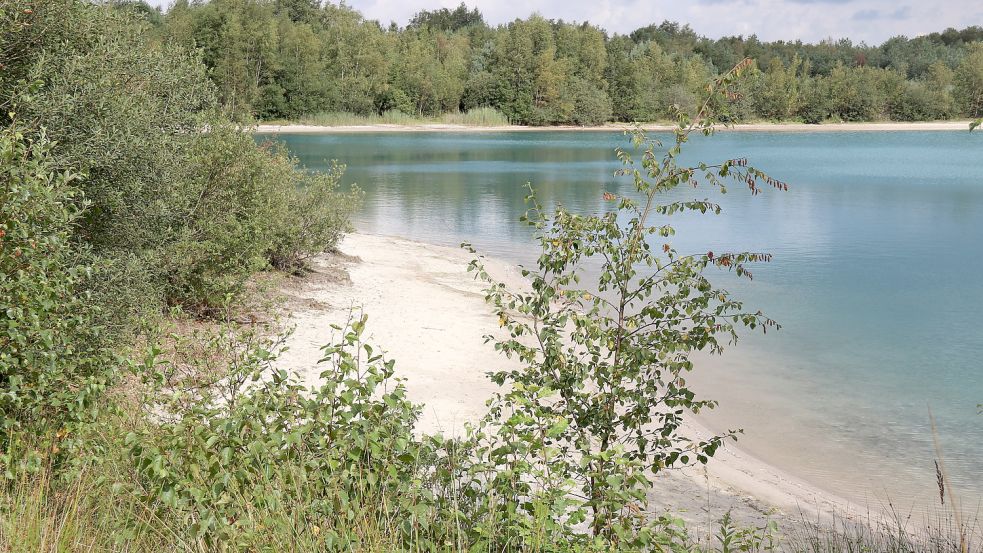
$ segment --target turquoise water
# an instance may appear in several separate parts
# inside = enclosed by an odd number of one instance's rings
[[[724,208],[723,215],[674,217],[678,232],[673,244],[681,251],[753,250],[774,253],[772,264],[758,266],[751,284],[720,273],[720,282],[783,325],[781,332],[749,336],[721,358],[702,360],[692,380],[704,394],[721,400],[721,408],[707,419],[713,427],[746,429],[740,444],[760,457],[829,490],[876,505],[889,499],[897,506],[931,503],[937,495],[928,409],[934,411],[948,468],[964,503],[975,507],[983,496],[983,418],[976,411],[983,398],[983,133],[949,132],[724,133],[694,142],[687,153],[692,160],[716,161],[743,156],[792,186],[785,194],[769,190],[755,198],[736,185],[724,196],[707,189],[680,189],[673,196],[717,200]],[[601,192],[631,193],[631,182],[612,176],[618,166],[613,150],[628,143],[620,133],[543,132],[460,134],[425,133],[290,135],[279,136],[307,168],[320,169],[334,158],[348,165],[345,182],[356,182],[365,190],[365,205],[357,219],[358,230],[450,245],[469,240],[487,254],[516,262],[531,262],[536,254],[528,230],[516,220],[524,210],[524,183],[533,182],[542,200],[585,213],[607,209]]]

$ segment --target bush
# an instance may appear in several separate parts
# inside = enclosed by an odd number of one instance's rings
[[[626,167],[621,173],[632,180],[641,201],[604,193],[618,208],[600,215],[582,216],[558,207],[550,214],[531,195],[532,207],[524,218],[534,230],[541,249],[536,268],[521,271],[531,282],[532,292],[514,289],[490,279],[479,258],[469,268],[488,285],[485,296],[495,310],[506,337],[485,336],[502,354],[523,364],[521,368],[489,373],[493,381],[511,389],[493,401],[488,421],[499,441],[487,449],[487,463],[495,468],[488,479],[498,496],[544,515],[549,525],[558,529],[588,522],[593,538],[634,549],[652,548],[659,534],[659,522],[640,515],[645,509],[646,494],[653,486],[651,475],[674,466],[706,462],[733,432],[694,442],[681,434],[685,415],[716,406],[713,400],[699,399],[686,383],[685,373],[692,370],[691,352],[722,353],[724,340],[736,341],[738,328],[774,328],[776,323],[754,310],[748,310],[725,290],[715,287],[704,273],[714,267],[732,270],[740,277],[749,277],[748,264],[771,259],[766,253],[738,252],[680,255],[669,243],[674,230],[664,218],[679,212],[720,213],[720,207],[706,200],[659,202],[682,185],[696,186],[700,177],[711,187],[724,188],[726,182],[742,183],[755,195],[765,186],[783,190],[786,185],[749,166],[744,159],[723,160],[719,164],[679,165],[678,156],[692,134],[711,135],[720,115],[708,107],[692,117],[680,113],[673,143],[667,150],[638,131],[633,144],[643,149],[637,166],[629,152],[618,151]],[[736,77],[750,65],[746,60],[713,83],[712,99],[720,103],[733,95]],[[594,283],[582,281],[588,266],[598,269]]]
[[[390,111],[398,111],[407,114],[415,114],[417,110],[416,106],[408,95],[401,89],[394,87],[389,87],[376,98],[375,107],[378,114],[382,115]]]
[[[830,97],[828,87],[825,79],[818,77],[807,79],[803,88],[803,98],[798,110],[798,115],[805,123],[812,124],[819,124],[824,122],[830,117],[832,108],[832,101]]]
[[[94,417],[103,405],[100,396],[115,379],[117,365],[94,321],[94,308],[80,286],[89,268],[81,264],[70,242],[71,230],[81,216],[78,173],[56,171],[52,165],[51,144],[43,135],[32,139],[16,126],[0,130],[0,307],[0,407],[0,467],[10,478],[12,466],[22,462],[38,462],[40,458],[23,459],[12,458],[12,442],[29,436],[37,446],[51,437],[51,454],[74,443],[77,425]]]
[[[283,270],[296,270],[303,267],[307,258],[334,248],[344,233],[350,230],[350,215],[362,199],[360,191],[354,185],[349,193],[342,195],[337,190],[346,166],[334,163],[327,173],[297,173],[298,181],[293,187],[281,187],[284,199],[277,204],[281,206],[279,221],[273,230],[267,256],[273,267]],[[280,152],[281,160],[287,161],[285,152]]]
[[[983,117],[983,45],[975,44],[970,49],[957,68],[954,77],[955,89],[953,94],[958,105],[965,115],[974,118]]]
[[[888,112],[891,119],[898,121],[922,121],[941,118],[945,113],[938,111],[944,107],[939,104],[938,95],[929,90],[923,82],[903,81],[895,95],[888,100]]]
[[[492,105],[497,101],[499,94],[499,83],[494,75],[486,71],[473,73],[466,82],[463,91],[461,102],[462,107],[467,110],[472,110]]]
[[[411,434],[420,409],[407,400],[403,384],[392,380],[394,367],[360,339],[366,321],[363,317],[342,330],[342,340],[324,348],[319,386],[307,390],[295,375],[273,368],[273,343],[239,334],[217,335],[209,352],[213,358],[234,360],[221,373],[208,372],[203,358],[188,358],[191,368],[152,357],[142,366],[146,381],[167,384],[151,386],[145,398],[146,423],[126,436],[126,442],[137,477],[133,490],[146,512],[137,519],[166,525],[178,535],[213,548],[221,544],[239,550],[273,547],[286,536],[300,543],[335,549],[359,548],[359,538],[383,536],[406,543],[431,533],[427,525],[432,507],[421,481],[423,443]],[[217,384],[203,386],[179,378],[181,374],[199,375]],[[155,413],[165,413],[164,421],[154,424]]]
[[[131,333],[140,319],[160,313],[163,305],[178,304],[207,313],[239,295],[250,275],[269,265],[269,258],[278,248],[293,247],[283,255],[293,258],[330,248],[346,228],[354,202],[321,186],[325,196],[317,199],[295,189],[312,178],[296,169],[286,154],[259,150],[250,135],[241,132],[221,114],[213,85],[198,55],[153,39],[147,24],[129,10],[117,10],[76,0],[52,0],[20,13],[24,21],[4,21],[17,32],[4,33],[4,39],[27,53],[13,59],[3,73],[3,104],[9,104],[15,75],[40,82],[34,101],[26,105],[19,116],[34,129],[44,127],[53,140],[52,163],[60,169],[83,170],[88,177],[79,186],[90,204],[72,231],[73,242],[83,245],[97,274],[84,283],[102,307],[103,326],[120,334]],[[301,227],[306,234],[288,245],[285,236]],[[301,216],[291,210],[312,208]]]
[[[579,529],[581,520],[567,515],[573,500],[562,474],[542,470],[543,433],[529,431],[521,412],[510,418],[494,408],[487,422],[459,441],[413,434],[420,407],[408,401],[403,385],[394,376],[395,366],[362,341],[366,320],[363,316],[340,329],[341,339],[324,348],[319,385],[308,389],[292,374],[274,368],[275,343],[228,328],[176,355],[151,355],[137,371],[148,385],[143,414],[124,438],[132,477],[112,484],[116,495],[132,498],[131,510],[123,513],[118,534],[132,538],[162,536],[160,547],[250,550],[389,550],[562,551],[633,551],[638,543],[590,537]],[[649,544],[685,537],[667,533],[671,520],[640,521]],[[636,463],[629,463],[638,479],[643,469]]]

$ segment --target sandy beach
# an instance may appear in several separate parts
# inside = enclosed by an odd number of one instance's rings
[[[544,127],[513,125],[501,126],[471,126],[434,123],[417,125],[371,124],[367,125],[325,126],[297,124],[260,124],[253,127],[254,132],[261,133],[318,134],[376,132],[522,132],[527,131],[618,132],[636,128],[628,124],[613,124],[591,127],[569,126],[556,126]],[[878,122],[808,124],[800,123],[760,123],[740,124],[728,127],[720,127],[720,132],[846,132],[921,131],[959,131],[968,132],[970,120],[960,121],[916,122]],[[675,126],[660,124],[642,124],[644,130],[656,132],[673,130]]]
[[[483,335],[498,328],[497,320],[485,303],[481,285],[465,270],[471,255],[462,250],[375,235],[351,234],[342,241],[339,254],[327,254],[314,260],[312,275],[291,280],[286,289],[292,313],[290,320],[295,329],[279,362],[281,367],[300,372],[308,382],[315,383],[318,371],[313,368],[320,355],[319,347],[332,339],[331,324],[343,324],[352,309],[361,309],[368,315],[367,342],[382,348],[396,363],[396,375],[405,378],[411,400],[425,405],[420,431],[459,434],[465,422],[477,420],[484,412],[484,403],[498,388],[484,376],[486,372],[510,363],[483,340]],[[769,519],[796,520],[803,516],[810,520],[835,514],[845,518],[868,518],[868,510],[816,487],[729,444],[706,466],[662,473],[651,501],[655,510],[669,509],[691,523],[703,527],[729,511],[741,523],[759,524]],[[495,278],[522,286],[518,268],[489,258],[486,266]],[[685,431],[692,438],[710,435],[695,419]]]

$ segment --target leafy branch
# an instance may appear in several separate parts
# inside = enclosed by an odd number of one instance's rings
[[[486,336],[506,357],[519,360],[522,368],[489,372],[492,381],[512,388],[495,398],[484,427],[495,429],[503,447],[490,448],[489,462],[506,468],[522,457],[535,474],[562,475],[569,494],[553,503],[558,516],[589,521],[593,535],[616,541],[642,539],[648,523],[641,514],[652,475],[670,467],[708,461],[727,438],[735,438],[737,430],[696,442],[685,437],[686,414],[716,407],[717,401],[698,398],[683,376],[694,368],[690,356],[695,351],[722,353],[724,344],[736,342],[739,328],[779,328],[776,322],[757,311],[749,310],[706,277],[706,269],[717,268],[751,279],[750,264],[771,261],[769,254],[752,252],[681,254],[669,243],[676,230],[661,219],[686,211],[720,214],[720,206],[705,199],[659,203],[664,194],[682,185],[725,190],[730,183],[746,185],[753,196],[768,187],[787,191],[787,184],[737,158],[713,164],[681,165],[678,158],[693,133],[711,136],[725,115],[734,84],[752,62],[745,60],[707,86],[708,97],[693,117],[677,110],[677,126],[668,147],[637,129],[630,136],[640,161],[621,148],[616,154],[624,166],[617,174],[631,179],[640,199],[605,192],[603,197],[617,207],[601,215],[583,216],[558,206],[550,212],[540,204],[531,186],[524,222],[534,228],[541,251],[535,268],[522,268],[522,275],[530,281],[531,291],[517,290],[490,277],[478,255],[469,267],[487,285],[486,296],[507,336]],[[599,262],[595,274],[585,268]]]

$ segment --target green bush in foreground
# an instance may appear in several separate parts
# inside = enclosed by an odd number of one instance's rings
[[[353,186],[349,193],[343,195],[337,191],[346,166],[334,162],[329,171],[298,173],[295,169],[291,169],[297,181],[296,187],[279,190],[283,197],[278,203],[280,211],[278,225],[271,230],[266,256],[274,268],[285,270],[296,270],[302,267],[309,257],[327,251],[336,245],[344,233],[351,230],[350,218],[361,198],[361,192]],[[293,160],[286,159],[286,153],[282,150],[278,155],[294,164]]]
[[[377,532],[413,535],[414,506],[404,503],[415,493],[414,478],[422,446],[411,433],[420,409],[407,401],[402,385],[392,380],[393,362],[385,362],[359,339],[364,323],[361,319],[347,329],[338,345],[324,348],[320,385],[308,390],[292,375],[272,367],[272,354],[260,345],[243,352],[242,361],[220,376],[225,385],[193,389],[153,386],[144,399],[147,422],[125,438],[137,476],[134,491],[149,514],[143,519],[173,526],[190,543],[239,550],[276,546],[280,540],[339,549],[358,544],[352,539],[367,525],[381,525]],[[150,359],[142,374],[157,382],[170,384],[173,367]],[[152,423],[154,411],[168,414],[163,421]]]
[[[669,467],[707,461],[731,433],[695,443],[681,434],[686,414],[715,406],[716,402],[697,398],[683,376],[694,367],[689,357],[692,351],[722,352],[723,340],[736,340],[738,327],[763,328],[778,326],[759,312],[747,311],[724,290],[714,286],[703,273],[710,267],[721,267],[749,277],[747,264],[770,259],[767,254],[738,252],[681,255],[669,244],[675,231],[663,218],[681,212],[719,213],[720,207],[706,200],[659,203],[661,196],[683,185],[720,187],[728,181],[742,183],[756,195],[764,185],[784,190],[786,185],[751,167],[742,159],[725,160],[715,165],[682,166],[677,159],[692,132],[710,135],[721,113],[710,111],[711,100],[731,97],[730,90],[742,70],[749,66],[750,59],[713,83],[712,96],[693,120],[681,114],[673,142],[665,151],[638,132],[633,140],[642,153],[639,167],[627,152],[618,152],[642,201],[605,194],[618,208],[597,216],[581,216],[559,207],[550,215],[536,202],[525,219],[535,230],[541,251],[536,268],[521,272],[531,280],[532,291],[516,290],[491,280],[478,259],[470,267],[489,285],[487,296],[509,337],[486,336],[496,348],[522,364],[521,368],[488,373],[497,384],[511,384],[511,390],[495,399],[491,424],[500,429],[504,451],[491,450],[489,460],[508,473],[520,452],[527,457],[525,470],[550,494],[544,502],[557,523],[589,523],[592,535],[614,544],[651,548],[660,535],[645,512],[652,476]],[[599,264],[598,280],[590,284],[580,282],[585,266],[593,260]],[[519,488],[531,496],[536,490]]]
[[[93,311],[81,286],[89,269],[78,263],[79,257],[69,240],[80,213],[77,173],[56,170],[52,165],[51,144],[43,134],[33,139],[16,126],[0,130],[0,469],[10,478],[12,469],[21,463],[39,463],[41,452],[22,452],[15,442],[28,438],[38,447],[48,447],[54,459],[60,460],[59,449],[74,443],[78,424],[92,419],[103,405],[102,392],[114,382],[115,357],[103,344]]]

